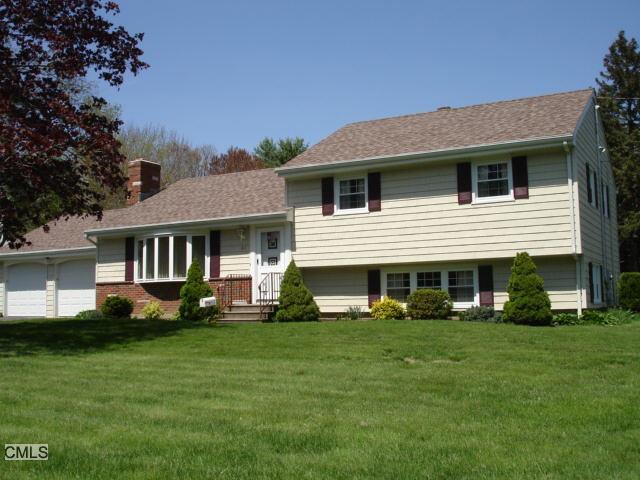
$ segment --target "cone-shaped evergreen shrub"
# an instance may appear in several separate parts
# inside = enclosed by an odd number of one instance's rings
[[[181,320],[198,321],[204,320],[211,317],[214,313],[212,307],[202,308],[198,305],[201,298],[212,296],[212,289],[203,279],[203,274],[200,266],[198,262],[194,261],[189,268],[186,283],[180,288],[180,293],[181,303],[179,309],[179,316]]]
[[[301,273],[293,260],[286,270],[280,287],[279,306],[274,319],[279,322],[317,321],[320,313],[312,294],[304,284]]]
[[[549,297],[545,291],[542,277],[536,273],[536,266],[528,253],[523,252],[516,255],[507,287],[509,299],[504,306],[503,321],[529,325],[550,325],[553,317]]]

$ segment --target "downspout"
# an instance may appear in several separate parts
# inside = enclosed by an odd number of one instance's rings
[[[84,236],[86,240],[93,244],[96,248],[96,250],[98,246],[96,241],[92,240],[92,238],[88,235],[85,232]]]
[[[571,230],[571,253],[576,265],[576,308],[578,315],[582,315],[582,273],[581,262],[577,252],[577,226],[575,208],[574,181],[574,177],[573,158],[570,145],[567,141],[563,141],[563,147],[566,155],[569,198],[569,203]]]

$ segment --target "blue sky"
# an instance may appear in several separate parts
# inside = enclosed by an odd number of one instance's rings
[[[621,28],[630,36],[640,38],[640,4],[639,0],[583,1],[400,1],[364,0],[270,1],[120,0],[122,13],[116,19],[131,32],[144,32],[144,58],[152,67],[137,77],[130,77],[120,90],[103,88],[102,94],[122,107],[124,122],[137,125],[156,124],[175,130],[196,145],[209,143],[221,151],[232,145],[252,149],[262,137],[300,136],[312,144],[349,122],[431,110],[444,105],[457,106],[592,87],[607,49]]]

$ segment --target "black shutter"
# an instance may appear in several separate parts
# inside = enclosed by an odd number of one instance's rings
[[[594,190],[593,195],[594,193],[595,205],[597,209],[599,207],[598,182],[597,176],[595,172],[593,173],[594,181]]]
[[[381,174],[378,172],[368,173],[368,208],[370,212],[375,211],[381,211]]]
[[[513,178],[514,196],[515,199],[524,199],[529,198],[528,171],[527,157],[525,156],[512,157]]]
[[[589,295],[591,303],[595,302],[594,301],[594,293],[593,272],[593,265],[590,261],[588,264],[589,285]]]
[[[587,185],[588,203],[591,204],[592,202],[592,195],[593,195],[590,181],[591,177],[590,167],[588,163],[586,165],[586,177]]]
[[[472,163],[466,162],[457,164],[457,179],[458,201],[459,204],[469,204],[472,200],[472,187],[471,164]]]
[[[380,270],[368,270],[368,304],[370,308],[373,304],[373,303],[381,298],[381,274]]]
[[[125,240],[125,281],[129,282],[133,282],[134,278],[134,253],[135,241],[134,237],[127,237]],[[142,259],[138,259],[138,261],[142,261]]]
[[[609,187],[610,186],[606,185],[606,195],[605,199],[606,203],[606,215],[609,219],[610,215],[610,194]]]
[[[334,182],[333,177],[329,177],[325,178],[322,178],[321,182],[322,196],[322,212],[323,216],[333,215],[334,211]]]
[[[493,275],[493,270],[491,265],[482,265],[478,267],[479,281],[479,286],[480,306],[494,306],[494,298]]]
[[[221,234],[219,230],[215,231],[210,231],[210,255],[209,259],[210,263],[210,267],[209,278],[219,278],[221,273],[220,268],[221,242]]]

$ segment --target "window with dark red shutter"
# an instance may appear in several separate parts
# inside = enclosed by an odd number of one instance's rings
[[[334,181],[333,177],[328,177],[326,178],[322,178],[321,182],[322,198],[322,214],[325,216],[334,215]]]
[[[210,278],[219,278],[221,273],[220,268],[221,244],[221,233],[218,229],[217,231],[210,231],[210,259],[209,257],[210,265]]]
[[[524,199],[529,198],[528,169],[527,156],[512,157],[513,180],[514,196],[515,199]]]
[[[457,163],[457,180],[458,202],[460,204],[468,204],[472,202],[472,185],[471,162]]]
[[[134,237],[127,237],[125,240],[125,281],[133,282],[134,278],[134,254],[135,242]],[[142,258],[137,261],[142,261]]]
[[[493,275],[493,270],[491,265],[482,265],[478,267],[479,285],[480,306],[494,306],[494,298]]]
[[[370,212],[377,211],[381,211],[381,174],[378,172],[368,173],[368,208]]]
[[[368,270],[368,304],[370,308],[373,304],[373,303],[381,298],[381,274],[380,270]]]

